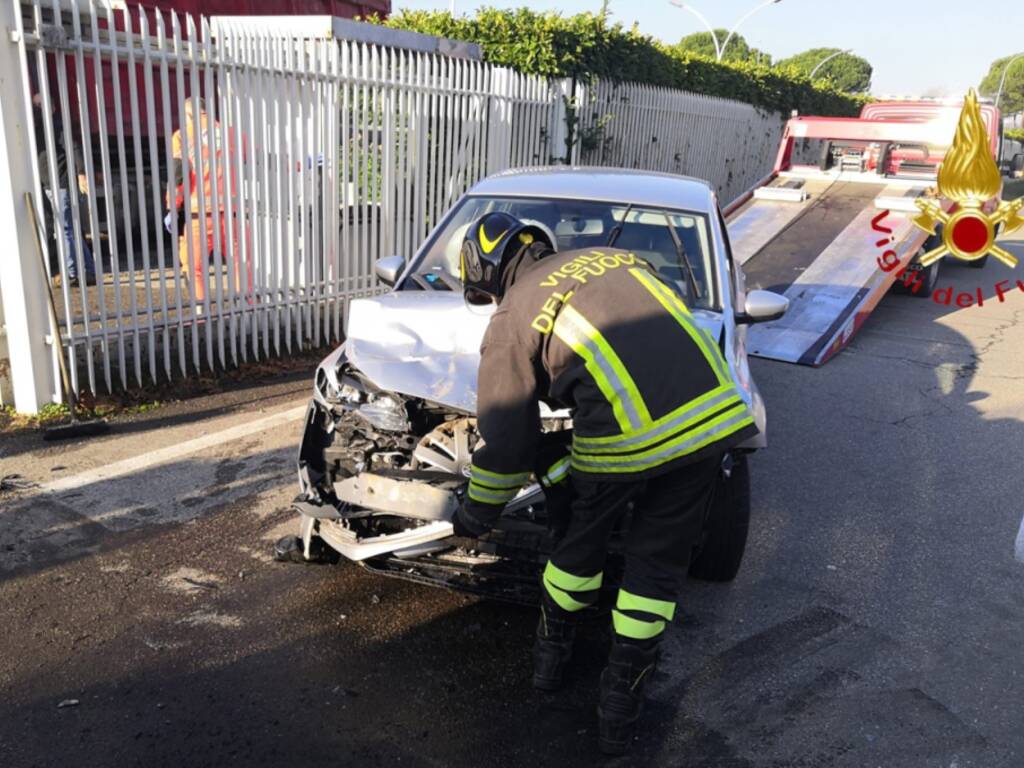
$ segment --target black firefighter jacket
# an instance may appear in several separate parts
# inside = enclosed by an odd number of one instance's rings
[[[753,417],[732,381],[720,349],[696,323],[680,296],[642,259],[624,250],[572,250],[542,258],[517,277],[491,320],[482,345],[478,384],[478,420],[484,444],[474,452],[469,495],[473,502],[500,506],[511,500],[530,477],[541,432],[539,401],[571,409],[573,422],[571,472],[596,480],[627,481],[650,477],[725,450],[757,434]],[[555,482],[570,469],[568,458],[540,479]]]

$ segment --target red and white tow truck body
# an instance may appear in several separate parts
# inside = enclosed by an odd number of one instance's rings
[[[917,257],[928,235],[911,224],[918,211],[914,201],[935,185],[938,168],[953,142],[961,106],[956,104],[900,101],[868,104],[859,118],[795,117],[786,125],[772,173],[758,187],[725,210],[734,259],[746,275],[747,288],[761,288],[785,294],[791,307],[782,320],[749,328],[747,351],[757,356],[810,365],[821,365],[846,346],[901,273]],[[998,152],[1000,115],[992,105],[981,105],[994,156]],[[898,259],[900,266],[887,272],[879,268],[878,256],[890,250],[889,262]]]

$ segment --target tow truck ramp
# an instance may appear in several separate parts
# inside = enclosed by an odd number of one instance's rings
[[[986,150],[998,156],[1001,118],[994,105],[980,105],[972,95],[961,105],[932,102],[878,102],[865,106],[858,118],[794,117],[786,124],[772,173],[760,187],[725,210],[734,259],[744,270],[748,289],[761,288],[784,294],[790,301],[789,311],[778,321],[749,327],[746,343],[749,353],[762,357],[818,367],[847,345],[903,270],[911,264],[929,235],[911,224],[918,212],[915,201],[937,182],[939,168],[952,152],[964,160]],[[955,202],[939,196],[940,203],[948,212]],[[932,266],[928,277],[933,284],[938,264]]]
[[[778,321],[749,327],[747,339],[748,352],[759,357],[814,366],[823,364],[847,344],[896,279],[899,267],[887,273],[880,270],[877,258],[889,248],[897,253],[901,268],[907,266],[927,237],[912,225],[915,198],[923,194],[927,181],[886,179],[876,174],[841,170],[823,171],[782,171],[731,212],[727,220],[733,255],[746,274],[747,289],[772,290],[790,299],[790,310]]]

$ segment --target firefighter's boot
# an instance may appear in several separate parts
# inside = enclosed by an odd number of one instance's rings
[[[545,596],[541,604],[541,613],[537,628],[535,645],[533,650],[534,664],[533,686],[539,690],[551,692],[559,689],[562,685],[566,665],[571,657],[575,635],[575,624],[570,614],[551,604]]]
[[[622,755],[628,751],[634,736],[636,724],[642,712],[645,686],[654,673],[658,656],[657,646],[645,646],[627,643],[615,642],[610,653],[609,662],[600,679],[599,730],[599,745],[602,752],[609,755]]]

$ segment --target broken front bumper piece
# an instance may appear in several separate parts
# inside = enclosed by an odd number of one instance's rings
[[[363,473],[334,484],[333,489],[337,498],[355,508],[428,521],[452,521],[459,503],[454,490],[406,480],[398,480],[371,473]]]
[[[404,549],[417,548],[453,536],[454,529],[451,523],[459,503],[454,487],[462,483],[444,482],[442,487],[409,480],[399,480],[371,473],[363,473],[333,484],[335,494],[344,507],[340,510],[332,505],[319,506],[306,501],[296,501],[293,506],[302,516],[301,536],[304,553],[310,558],[313,535],[317,535],[347,559],[358,561],[389,553],[400,553]],[[402,530],[361,537],[347,521],[371,518],[377,516],[394,516],[403,518],[409,526]]]

